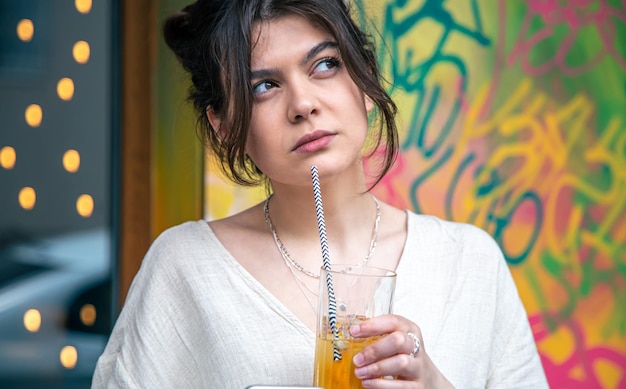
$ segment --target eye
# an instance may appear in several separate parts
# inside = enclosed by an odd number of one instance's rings
[[[317,72],[325,73],[330,72],[335,70],[341,66],[341,62],[339,58],[333,57],[327,57],[319,61],[315,67],[314,71]]]
[[[253,94],[256,95],[261,95],[265,93],[267,93],[273,88],[277,86],[276,84],[272,82],[267,80],[263,80],[253,86]]]

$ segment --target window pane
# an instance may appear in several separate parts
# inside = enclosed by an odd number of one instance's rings
[[[112,2],[88,2],[33,0],[0,0],[0,129],[0,307],[0,387],[36,388],[41,387],[89,387],[93,370],[110,331],[112,318],[111,268],[113,263],[112,201],[112,143],[113,127],[111,98],[114,81],[112,68]]]

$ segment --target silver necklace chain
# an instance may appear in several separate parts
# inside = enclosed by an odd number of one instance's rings
[[[290,271],[298,287],[303,295],[307,301],[312,311],[316,316],[317,310],[314,305],[312,301],[310,296],[305,292],[305,289],[317,299],[318,295],[319,294],[314,291],[297,275],[295,269],[288,263],[290,262],[285,261],[286,265]]]
[[[271,195],[266,198],[264,205],[264,212],[265,220],[271,231],[276,245],[281,255],[285,261],[288,267],[292,267],[305,274],[308,276],[315,278],[319,278],[321,276],[306,269],[294,260],[287,251],[282,241],[280,240],[271,220],[269,212],[269,202]],[[365,265],[370,259],[376,247],[379,224],[381,213],[379,201],[373,195],[372,197],[376,206],[376,216],[369,248],[368,254],[360,261],[355,265],[358,267]]]

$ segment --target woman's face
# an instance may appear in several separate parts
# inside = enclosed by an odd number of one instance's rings
[[[246,151],[255,164],[269,177],[273,184],[282,183],[310,185],[310,166],[317,165],[323,178],[337,175],[349,169],[361,169],[361,152],[367,133],[367,113],[373,105],[353,82],[344,66],[335,41],[331,35],[312,26],[308,21],[298,16],[286,16],[256,26],[253,36],[259,36],[258,43],[253,47],[251,67],[254,98],[252,117]]]

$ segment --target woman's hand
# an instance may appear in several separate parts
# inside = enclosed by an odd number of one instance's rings
[[[350,332],[352,336],[360,338],[385,335],[378,341],[366,347],[352,359],[356,367],[355,375],[362,380],[363,387],[368,388],[453,388],[451,384],[439,371],[426,352],[420,329],[416,324],[403,317],[396,315],[386,315],[367,320],[351,327]],[[397,377],[393,380],[382,378],[388,376]]]

